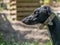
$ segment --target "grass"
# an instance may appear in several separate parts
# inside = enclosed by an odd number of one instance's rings
[[[0,8],[0,11],[4,10],[1,6]]]
[[[30,43],[31,42],[26,41],[28,42],[16,42],[14,38],[12,38],[8,41],[7,42],[3,36],[4,35],[0,33],[0,45],[38,45],[38,43],[34,41]],[[49,40],[48,42],[43,45],[51,45],[51,42]]]
[[[51,42],[49,40],[48,42],[43,45],[51,45]]]
[[[37,45],[37,43],[35,42],[29,43],[31,42],[16,42],[15,39],[11,38],[8,42],[3,38],[3,34],[0,33],[0,45]]]

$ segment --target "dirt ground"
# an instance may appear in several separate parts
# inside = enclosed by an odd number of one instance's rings
[[[5,41],[9,41],[12,37],[13,38],[17,41],[24,41],[24,42],[28,41],[33,42],[31,41],[36,41],[41,45],[42,45],[48,41],[49,39],[48,35],[48,31],[46,29],[42,29],[42,30],[37,29],[37,26],[36,25],[30,26],[25,26],[21,24],[21,21],[12,21],[9,19],[7,19],[8,14],[2,13],[0,15],[0,32],[5,36],[3,37],[7,40]]]

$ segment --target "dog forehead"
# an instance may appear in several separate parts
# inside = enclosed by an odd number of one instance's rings
[[[46,10],[42,7],[40,7],[34,10],[35,11],[42,11]]]
[[[46,9],[45,9],[41,7],[38,8],[34,10],[34,13],[37,14],[43,12],[43,13],[46,12]]]

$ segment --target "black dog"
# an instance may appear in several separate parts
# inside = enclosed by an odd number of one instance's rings
[[[40,23],[42,24],[47,20],[50,15],[52,15],[53,12],[52,12],[50,7],[48,6],[45,6],[35,9],[33,13],[29,16],[23,19],[22,22],[28,25],[32,25]],[[60,45],[60,29],[59,25],[60,27],[60,22],[59,17],[55,16],[53,20],[52,19],[53,25],[48,25],[50,24],[46,25],[49,27],[49,31],[51,36],[52,42],[53,44],[51,45]]]
[[[23,21],[23,23],[30,25],[36,24],[39,23],[43,23],[51,14],[52,13],[50,7],[46,6],[45,6],[43,7],[42,7],[35,9],[33,13],[29,16],[25,18],[21,21]]]

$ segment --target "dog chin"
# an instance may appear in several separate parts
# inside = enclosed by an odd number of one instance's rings
[[[31,23],[25,23],[23,24],[30,25],[34,25]]]
[[[35,25],[35,23],[27,22],[22,22],[23,24],[28,25]]]

